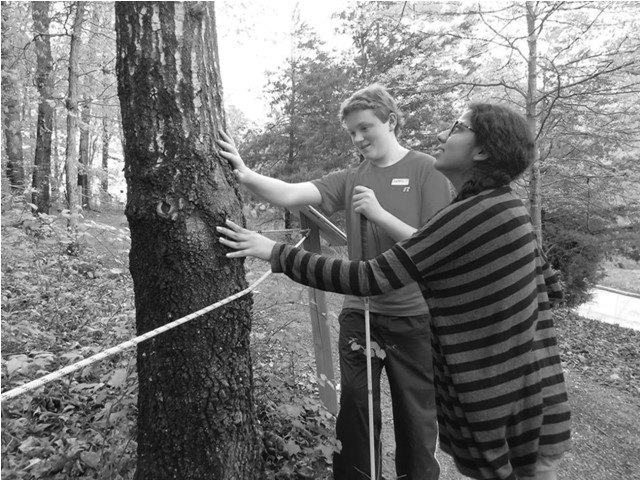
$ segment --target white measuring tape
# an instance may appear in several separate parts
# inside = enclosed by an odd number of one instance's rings
[[[247,294],[253,290],[269,276],[273,272],[267,271],[255,282],[245,289],[229,297],[206,307],[186,316],[164,325],[137,337],[85,359],[27,383],[2,394],[0,400],[5,401],[19,396],[62,377],[122,351],[137,345],[142,342],[183,324],[231,302]],[[303,237],[295,246],[299,247],[308,236],[308,231]]]

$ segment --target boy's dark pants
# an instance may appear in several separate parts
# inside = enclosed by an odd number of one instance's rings
[[[429,317],[425,315],[409,317],[389,317],[372,313],[370,317],[372,352],[372,367],[375,441],[376,449],[376,474],[380,479],[380,434],[381,422],[380,399],[380,382],[382,367],[386,369],[391,394],[396,445],[396,468],[397,478],[409,480],[437,480],[440,470],[435,454],[437,435],[437,427],[431,351]],[[334,476],[335,480],[370,478],[367,375],[366,368],[364,311],[344,309],[339,316],[340,328],[339,343],[341,374],[341,388],[340,409],[336,425],[337,437],[341,444],[341,452],[334,454],[333,463]]]

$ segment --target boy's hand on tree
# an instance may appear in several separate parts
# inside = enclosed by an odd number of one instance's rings
[[[221,149],[219,152],[222,157],[228,160],[234,170],[233,171],[237,179],[240,183],[244,183],[245,178],[248,172],[250,171],[242,159],[232,138],[222,130],[218,130],[222,139],[217,139],[217,144]]]
[[[226,225],[230,228],[220,227],[216,227],[217,231],[229,238],[220,237],[219,242],[235,251],[226,254],[226,257],[232,258],[252,256],[264,260],[270,260],[272,250],[276,242],[250,230],[241,227],[230,220],[226,220]]]
[[[367,187],[361,186],[354,186],[353,205],[355,213],[366,215],[367,219],[375,223],[381,218],[386,211],[382,208],[377,199],[373,190]]]

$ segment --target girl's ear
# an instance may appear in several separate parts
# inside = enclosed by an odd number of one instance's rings
[[[475,152],[473,156],[473,161],[484,161],[488,159],[489,157],[488,153],[486,153],[482,150],[478,150],[480,151]]]

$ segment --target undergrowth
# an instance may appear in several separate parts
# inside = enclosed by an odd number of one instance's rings
[[[4,392],[135,337],[135,317],[132,282],[128,269],[129,234],[126,226],[105,224],[85,219],[81,224],[77,248],[68,248],[73,242],[67,233],[65,215],[41,215],[36,219],[24,210],[14,209],[2,215],[2,388]],[[2,402],[2,480],[51,478],[130,479],[134,476],[136,461],[137,378],[134,349],[106,359],[30,392]],[[257,415],[263,430],[265,477],[269,479],[307,478],[328,478],[333,450],[333,417],[319,403],[313,370],[293,359],[297,346],[292,346],[284,324],[273,325],[255,314],[252,348]],[[285,302],[265,310],[280,315],[292,306]]]

